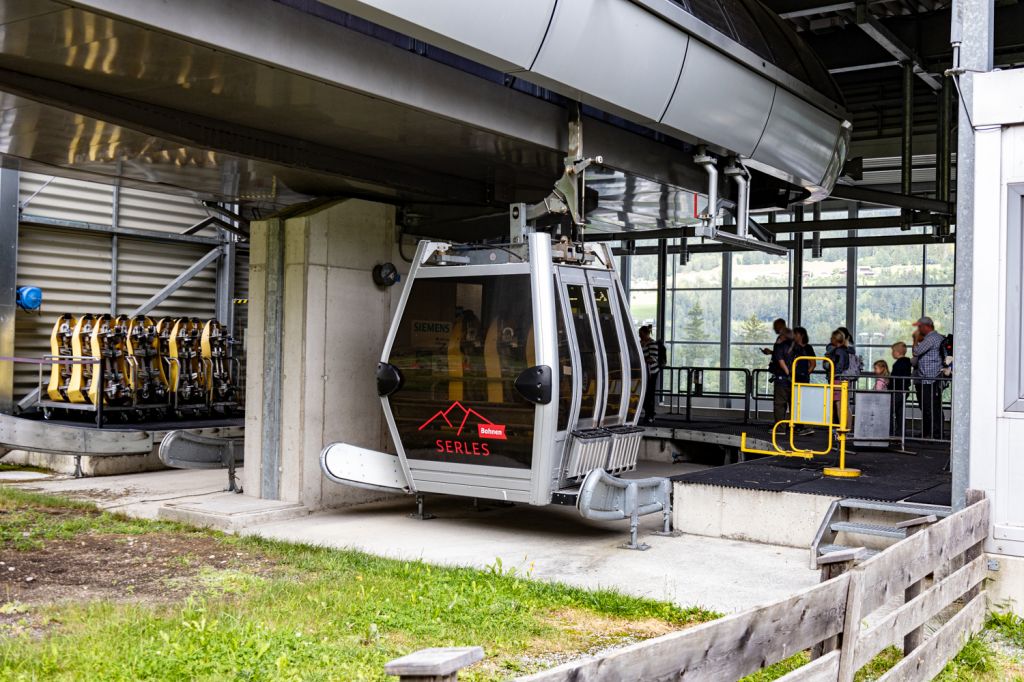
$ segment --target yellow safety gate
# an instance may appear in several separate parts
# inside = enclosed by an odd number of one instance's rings
[[[772,426],[771,439],[774,450],[763,450],[746,447],[747,433],[741,435],[741,451],[747,453],[810,459],[817,455],[826,455],[831,453],[837,441],[839,450],[839,467],[825,467],[823,475],[835,477],[856,477],[860,475],[860,470],[845,467],[846,441],[849,430],[848,385],[846,381],[836,381],[834,361],[826,357],[800,356],[793,361],[793,366],[802,361],[817,361],[827,368],[828,383],[796,382],[795,372],[791,372],[791,407],[789,419],[778,421]],[[794,440],[795,427],[799,425],[824,427],[828,429],[827,448],[822,451],[797,447]],[[789,427],[789,449],[781,448],[778,443],[778,429],[783,426]],[[834,402],[838,403],[838,415],[834,406]]]

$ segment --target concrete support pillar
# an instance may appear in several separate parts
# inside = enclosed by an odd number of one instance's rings
[[[377,493],[336,485],[322,478],[318,455],[326,444],[338,441],[384,451],[390,447],[375,386],[375,370],[401,286],[383,290],[372,283],[371,270],[376,264],[392,260],[395,243],[394,208],[358,200],[346,200],[290,213],[251,225],[249,347],[248,351],[246,441],[244,480],[247,493],[264,498],[300,503],[310,508],[355,503],[382,496]]]

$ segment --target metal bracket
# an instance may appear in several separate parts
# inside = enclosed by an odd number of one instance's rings
[[[583,226],[585,219],[583,203],[585,194],[585,171],[591,164],[603,164],[603,157],[599,156],[588,158],[582,155],[582,117],[580,104],[576,103],[572,108],[568,125],[569,129],[568,153],[563,162],[563,174],[555,183],[553,191],[541,202],[526,207],[525,220],[534,220],[547,214],[569,214],[576,225]]]

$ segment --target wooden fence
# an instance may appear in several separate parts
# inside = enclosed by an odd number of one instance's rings
[[[812,650],[812,661],[780,678],[780,682],[852,682],[855,672],[890,645],[903,646],[905,657],[879,679],[884,682],[931,680],[983,625],[986,609],[983,582],[987,573],[983,547],[989,525],[989,502],[971,490],[968,507],[940,521],[927,517],[908,523],[908,537],[857,566],[833,564],[823,569],[823,581],[784,600],[640,643],[517,679],[516,682],[599,682],[693,680],[704,682],[732,682],[803,651]],[[948,618],[927,640],[922,635],[924,624],[941,613]]]

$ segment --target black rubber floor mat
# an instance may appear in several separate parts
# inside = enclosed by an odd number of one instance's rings
[[[741,463],[672,477],[670,480],[757,490],[780,491],[787,490],[798,484],[808,482],[820,477],[820,471],[774,466],[759,466],[752,463]]]
[[[907,502],[922,504],[942,505],[947,506],[951,504],[952,499],[951,486],[951,482],[945,482],[924,491],[916,494],[906,499]]]

